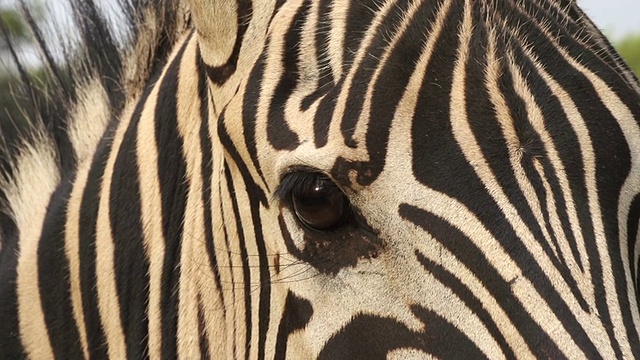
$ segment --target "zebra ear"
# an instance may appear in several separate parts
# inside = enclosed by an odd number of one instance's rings
[[[270,16],[266,15],[273,12],[274,0],[187,0],[197,32],[201,55],[208,68],[209,76],[214,83],[220,85],[230,78],[238,69],[239,59],[253,51],[257,53],[262,47]]]

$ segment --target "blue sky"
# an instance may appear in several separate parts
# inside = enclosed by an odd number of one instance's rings
[[[606,34],[614,39],[618,38],[629,32],[640,32],[640,0],[578,0],[578,4],[584,9],[591,18],[600,28],[604,30]]]

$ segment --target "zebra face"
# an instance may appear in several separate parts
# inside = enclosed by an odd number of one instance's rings
[[[84,39],[102,40],[86,45],[88,56],[74,81],[78,91],[61,90],[76,106],[62,122],[56,119],[36,128],[0,176],[0,223],[10,228],[0,230],[0,358],[153,358],[274,359],[549,358],[640,358],[638,280],[640,197],[640,85],[601,33],[571,0],[188,0],[184,3],[140,1],[145,10],[128,17],[137,30],[135,51],[93,56],[92,50],[120,52],[92,1],[71,0]],[[49,58],[52,78],[59,79],[58,66]],[[149,73],[166,59],[166,65],[153,77]],[[130,0],[121,0],[124,8],[132,9]],[[142,63],[140,74],[128,74]]]
[[[638,187],[638,147],[632,144],[638,131],[637,86],[608,55],[605,41],[573,4],[439,1],[393,2],[348,4],[288,1],[275,11],[263,48],[224,117],[222,129],[248,148],[242,160],[272,197],[262,219],[264,240],[272,254],[271,289],[280,299],[284,319],[295,319],[278,340],[290,356],[331,358],[436,356],[445,357],[505,355],[553,357],[569,354],[631,354],[639,347],[635,321],[638,311],[635,291],[625,290],[635,277],[628,245],[636,235],[625,230],[632,197]]]

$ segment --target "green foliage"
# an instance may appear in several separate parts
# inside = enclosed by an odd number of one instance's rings
[[[28,26],[23,20],[20,14],[16,10],[12,9],[8,9],[0,8],[0,21],[14,40],[23,40],[28,38],[29,34]],[[4,41],[3,37],[0,41]]]
[[[17,72],[14,61],[9,49],[9,43],[20,54],[23,50],[35,47],[34,40],[29,26],[18,9],[14,7],[0,7],[0,140],[10,143],[17,138],[17,134],[23,132],[35,116],[36,112],[33,100],[34,92],[40,93],[40,89],[45,89],[53,83],[42,66],[33,68],[26,66],[26,71],[30,72],[30,80],[34,88],[30,90],[23,82]]]
[[[635,73],[638,76],[640,76],[640,34],[628,34],[619,41],[616,42],[615,46],[617,50],[625,61]]]

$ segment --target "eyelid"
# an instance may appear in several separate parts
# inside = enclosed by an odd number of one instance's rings
[[[319,179],[325,179],[335,184],[331,178],[317,169],[302,167],[297,167],[292,169],[283,175],[280,181],[280,184],[274,193],[274,198],[281,202],[288,200],[293,189],[298,188],[309,182],[316,181]]]

